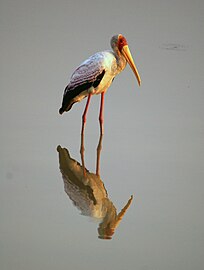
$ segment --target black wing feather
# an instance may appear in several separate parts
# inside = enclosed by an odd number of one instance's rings
[[[87,90],[91,87],[92,87],[96,88],[100,83],[105,73],[105,70],[103,70],[96,78],[96,79],[92,81],[88,81],[84,83],[73,88],[73,86],[67,85],[64,91],[63,99],[62,103],[62,107],[59,109],[59,113],[61,114],[65,111],[69,111],[74,103],[74,98],[75,98],[81,93],[86,90]]]

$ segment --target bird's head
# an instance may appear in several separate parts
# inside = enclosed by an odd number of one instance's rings
[[[133,59],[130,51],[128,45],[126,38],[121,34],[120,34],[112,37],[111,42],[111,46],[114,51],[118,51],[117,50],[123,55],[133,71],[137,79],[139,85],[141,84],[141,80],[138,72]]]

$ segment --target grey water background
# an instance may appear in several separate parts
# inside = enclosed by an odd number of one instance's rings
[[[191,1],[187,0],[168,1],[156,0],[96,1],[0,0],[0,90],[0,117],[1,125],[0,140],[1,144],[0,159],[0,270],[33,269],[148,269],[201,270],[204,266],[204,219],[203,214],[204,192],[204,135],[203,110],[204,92],[203,76],[204,66],[204,2],[200,0]],[[98,51],[110,48],[110,37],[121,32],[127,39],[142,80],[140,89],[129,66],[114,80],[105,97],[105,133],[101,158],[101,178],[104,182],[110,198],[119,211],[133,193],[133,201],[111,241],[97,239],[97,224],[80,215],[65,193],[56,149],[58,145],[69,149],[71,156],[80,162],[80,139],[81,117],[86,101],[74,105],[70,112],[62,116],[58,114],[64,88],[75,68],[90,55]],[[95,170],[96,149],[99,136],[98,114],[99,106],[99,96],[92,97],[85,133],[85,155],[86,167],[91,171]]]

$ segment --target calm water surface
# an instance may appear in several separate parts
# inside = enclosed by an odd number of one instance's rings
[[[0,3],[1,37],[1,79],[0,118],[1,122],[0,187],[0,270],[47,269],[148,269],[201,270],[204,266],[203,252],[204,248],[204,226],[203,209],[204,187],[203,183],[204,175],[203,162],[204,158],[203,89],[204,52],[203,45],[203,1],[129,1],[122,3],[106,1],[100,2],[62,1],[4,1]],[[58,115],[63,91],[74,68],[90,55],[100,50],[109,49],[109,41],[112,35],[120,32],[126,36],[142,80],[140,89],[129,66],[115,79],[105,98],[105,129],[100,156],[100,173],[96,170],[99,135],[98,113],[100,101],[99,97],[93,97],[88,115],[84,141],[85,146],[84,161],[87,171],[83,168],[80,153],[80,140],[81,117],[86,101],[74,105],[70,112],[62,116]]]

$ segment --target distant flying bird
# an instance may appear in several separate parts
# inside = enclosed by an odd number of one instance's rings
[[[123,35],[119,34],[112,37],[111,42],[112,51],[106,50],[108,51],[99,52],[93,55],[83,62],[74,72],[71,77],[70,82],[67,86],[64,91],[63,99],[61,108],[59,109],[59,113],[62,114],[66,111],[69,111],[74,103],[81,101],[84,98],[88,96],[87,102],[85,108],[82,118],[82,128],[81,133],[85,132],[84,131],[84,127],[86,122],[86,116],[88,109],[90,101],[92,95],[97,94],[101,94],[101,100],[99,118],[101,135],[104,133],[103,123],[104,121],[103,113],[104,109],[104,95],[107,90],[111,84],[116,75],[120,73],[126,66],[127,62],[132,69],[137,79],[139,85],[141,84],[141,80],[139,74],[135,65],[129,49],[127,41]]]

